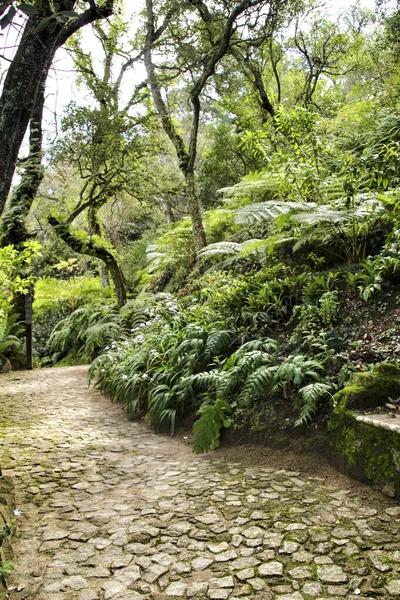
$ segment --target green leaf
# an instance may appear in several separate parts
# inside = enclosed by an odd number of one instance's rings
[[[72,10],[65,10],[57,13],[57,15],[61,15],[70,18],[78,18],[79,16],[80,15],[76,12]]]
[[[23,3],[18,5],[18,9],[25,13],[25,14],[29,16],[38,14],[38,10],[36,7],[26,3]]]
[[[9,10],[5,16],[1,19],[0,24],[0,29],[5,29],[8,25],[12,23],[12,21],[16,13],[16,9],[15,8],[11,6]]]
[[[61,24],[64,24],[68,22],[68,17],[63,15],[59,13],[58,12],[55,16],[56,21]]]
[[[46,29],[51,21],[53,21],[54,17],[52,16],[48,16],[43,19],[36,28],[34,32],[38,33]]]

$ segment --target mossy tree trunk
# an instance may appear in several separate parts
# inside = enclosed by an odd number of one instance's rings
[[[110,250],[103,246],[96,236],[90,236],[85,239],[80,238],[70,227],[69,224],[64,222],[60,219],[53,215],[49,217],[49,222],[54,228],[58,236],[74,251],[81,254],[85,254],[101,260],[105,265],[114,283],[118,307],[120,308],[127,302],[126,288],[126,284],[124,276],[120,266],[117,260]]]
[[[31,236],[26,225],[26,220],[32,204],[44,175],[44,170],[42,166],[42,120],[44,104],[45,80],[43,75],[38,91],[30,122],[29,155],[25,161],[20,184],[16,186],[7,204],[2,220],[0,234],[0,242],[2,246],[13,245],[17,250],[22,250],[24,242],[28,241]],[[12,311],[17,323],[23,323],[25,319],[25,295],[21,293],[15,293],[12,302]]]
[[[44,175],[44,170],[42,166],[42,121],[44,102],[45,81],[43,77],[37,96],[30,123],[29,154],[24,163],[24,171],[21,177],[21,181],[19,185],[15,187],[7,204],[3,217],[1,227],[1,245],[4,246],[12,244],[15,248],[20,249],[25,241],[31,237],[26,226],[26,217],[28,216],[32,203],[36,196],[40,184]]]
[[[54,28],[45,27],[39,28],[44,19],[51,17],[53,13],[49,0],[43,0],[41,7],[37,14],[32,15],[28,18],[15,55],[8,70],[4,83],[0,99],[0,214],[3,213],[11,186],[17,160],[22,143],[37,100],[39,90],[47,78],[48,73],[56,52],[73,34],[87,24],[111,15],[113,11],[114,0],[108,0],[100,6],[94,2],[90,2],[90,7],[74,19],[70,19],[66,24],[60,24],[54,20]],[[77,0],[59,0],[59,10],[73,10],[77,4]]]

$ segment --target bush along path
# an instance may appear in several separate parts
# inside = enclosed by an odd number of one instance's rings
[[[229,452],[197,457],[184,442],[153,434],[144,424],[128,422],[121,405],[113,405],[96,390],[86,388],[86,368],[76,367],[6,375],[1,378],[1,425],[6,473],[15,477],[18,510],[22,511],[14,544],[16,556],[12,575],[8,579],[8,598],[38,600],[162,600],[188,598],[243,600],[279,600],[395,598],[400,596],[400,508],[388,500],[372,495],[365,497],[352,481],[339,477],[347,486],[333,486],[330,479],[265,464],[250,467],[240,460],[230,461]]]

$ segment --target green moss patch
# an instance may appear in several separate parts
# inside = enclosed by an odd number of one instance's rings
[[[373,371],[360,373],[355,375],[351,384],[339,391],[333,398],[335,408],[345,407],[346,409],[363,410],[378,407],[384,405],[391,396],[398,397],[400,394],[400,368],[395,365],[386,363],[383,363],[376,366]]]

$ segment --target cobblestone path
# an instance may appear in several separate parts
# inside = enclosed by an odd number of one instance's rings
[[[378,510],[365,504],[356,492],[330,487],[322,477],[307,477],[297,472],[263,467],[246,467],[220,459],[217,452],[210,457],[196,457],[184,443],[150,433],[144,424],[128,423],[121,408],[87,387],[85,368],[68,368],[1,376],[0,387],[4,456],[2,461],[17,484],[17,505],[22,511],[16,548],[15,572],[9,584],[11,599],[48,600],[159,600],[195,598],[222,600],[283,600],[383,598],[400,597],[400,507],[383,503]]]

